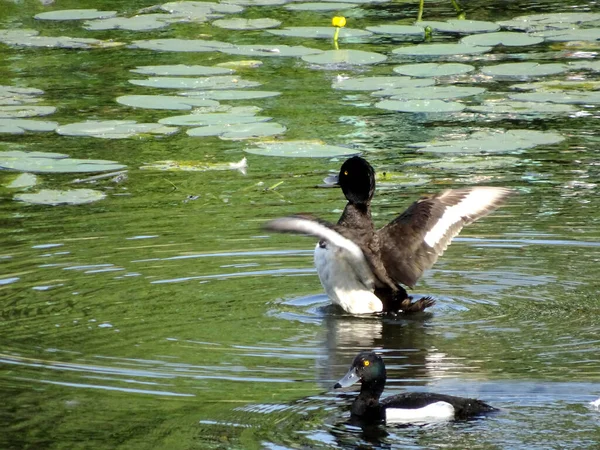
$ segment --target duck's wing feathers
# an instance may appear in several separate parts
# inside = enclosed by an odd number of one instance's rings
[[[414,203],[401,215],[377,232],[381,247],[382,258],[389,276],[397,282],[413,287],[424,271],[432,266],[462,228],[498,208],[513,191],[507,188],[487,187],[464,188],[466,189],[447,190],[430,197],[424,197]]]
[[[478,399],[466,398],[436,393],[414,392],[400,394],[386,398],[381,401],[381,406],[386,409],[400,409],[417,410],[426,407],[435,403],[442,402],[451,405],[454,409],[454,417],[457,419],[463,419],[491,412],[497,411],[497,409]]]

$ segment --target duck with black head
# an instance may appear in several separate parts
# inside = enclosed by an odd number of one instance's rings
[[[412,392],[395,395],[380,401],[385,385],[387,377],[384,361],[380,356],[373,352],[362,352],[356,356],[347,374],[334,385],[335,389],[345,388],[357,383],[361,383],[361,389],[351,408],[351,415],[354,420],[365,423],[373,423],[384,422],[388,424],[423,424],[455,420],[463,420],[480,417],[498,410],[480,400],[427,392]]]
[[[336,225],[307,216],[293,216],[272,220],[265,225],[267,230],[311,235],[319,239],[314,255],[314,260],[321,283],[332,302],[352,314],[365,314],[383,312],[418,312],[434,304],[434,300],[428,296],[413,302],[401,284],[412,288],[425,270],[430,268],[464,226],[477,220],[499,207],[513,191],[502,187],[475,187],[446,190],[437,194],[419,199],[395,219],[377,231],[371,217],[371,204],[375,191],[375,173],[372,166],[363,158],[356,156],[345,161],[341,167],[337,180],[347,200],[346,207]]]

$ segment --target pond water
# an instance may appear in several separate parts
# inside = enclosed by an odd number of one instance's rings
[[[0,3],[0,116],[0,154],[0,177],[0,394],[0,449],[87,448],[462,448],[596,448],[600,439],[600,412],[588,404],[600,396],[600,318],[599,275],[600,249],[598,64],[600,17],[538,19],[529,29],[503,28],[528,38],[443,31],[455,14],[450,1],[426,1],[424,20],[434,20],[432,38],[424,44],[423,31],[390,29],[383,26],[414,25],[418,0],[313,7],[283,0],[213,4],[179,16],[180,3],[142,11],[163,16],[113,25],[93,19],[55,20],[40,13],[84,7],[117,12],[103,15],[130,18],[154,3],[147,1],[25,1]],[[269,234],[260,227],[268,219],[305,211],[334,222],[345,205],[340,190],[319,188],[326,176],[338,170],[345,155],[361,152],[378,171],[379,186],[373,207],[376,224],[385,224],[421,195],[452,187],[486,184],[514,187],[520,194],[494,214],[466,228],[416,287],[415,294],[435,296],[437,303],[426,317],[353,317],[329,307],[312,263],[313,239]],[[483,420],[424,427],[362,429],[347,422],[354,391],[334,392],[332,388],[359,350],[381,351],[389,367],[386,394],[420,390],[481,398],[502,411]],[[511,21],[521,15],[600,12],[596,1],[542,0],[488,1],[463,1],[467,20]],[[335,51],[326,29],[335,14],[348,18]],[[310,27],[321,27],[310,36],[270,33],[260,27]],[[458,43],[471,34],[459,49],[434,45]]]

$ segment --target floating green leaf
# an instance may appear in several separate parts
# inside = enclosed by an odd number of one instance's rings
[[[246,148],[245,151],[249,153],[266,156],[287,157],[309,157],[313,158],[320,157],[326,157],[328,158],[354,155],[359,153],[358,151],[342,147],[332,146],[316,141],[289,141],[285,142],[264,142],[258,143],[256,147]]]
[[[45,93],[42,90],[33,88],[23,88],[12,86],[8,86],[0,85],[0,105],[18,105],[36,103],[40,101],[39,96]]]
[[[485,46],[494,46],[498,45],[509,46],[526,46],[539,44],[544,41],[544,38],[531,36],[525,33],[511,32],[493,32],[495,33],[490,33],[466,36],[461,39],[461,42],[468,45]]]
[[[407,64],[394,67],[394,72],[404,75],[415,77],[437,77],[457,75],[468,73],[474,71],[475,67],[470,65],[458,63],[419,63],[417,64]]]
[[[256,57],[302,57],[306,55],[312,55],[322,53],[321,50],[309,48],[302,46],[272,45],[238,45],[230,47],[219,49],[222,53]]]
[[[305,3],[296,3],[285,6],[286,9],[293,11],[339,11],[347,9],[354,8],[359,5],[351,3],[333,2],[307,2]]]
[[[498,77],[513,78],[521,78],[536,77],[556,74],[564,72],[568,69],[565,64],[555,63],[546,63],[542,64],[533,62],[521,62],[519,63],[507,63],[484,67],[480,70],[486,75]]]
[[[467,97],[481,94],[487,90],[485,88],[473,87],[449,86],[430,86],[432,87],[412,88],[398,88],[388,91],[384,91],[383,93],[393,92],[391,99],[394,100],[429,99],[439,99],[444,100]]]
[[[189,20],[198,21],[206,21],[208,15],[214,13],[226,13],[226,14],[243,12],[244,8],[241,6],[233,4],[198,1],[178,1],[176,2],[171,2],[161,5],[161,9],[169,12],[175,15],[186,16]]]
[[[228,48],[234,48],[233,44],[216,41],[212,41],[199,39],[186,39],[166,38],[164,39],[134,40],[130,46],[131,48],[138,49],[144,49],[160,51],[177,52],[208,52],[219,51]]]
[[[467,107],[469,111],[493,115],[524,116],[533,116],[533,118],[558,114],[567,114],[575,111],[574,106],[563,104],[554,104],[518,101],[513,101],[503,99],[499,100],[487,100],[481,105]]]
[[[108,139],[120,139],[127,138],[139,135],[150,134],[170,135],[178,131],[178,128],[168,127],[153,123],[137,123],[136,121],[120,120],[109,120],[103,121],[92,120],[84,122],[76,123],[60,126],[56,131],[58,134],[68,136],[85,136]]]
[[[99,11],[95,9],[72,9],[70,10],[57,10],[40,13],[35,15],[34,18],[38,20],[52,20],[57,21],[72,20],[103,19],[113,17],[117,15],[117,11]]]
[[[258,30],[279,27],[282,23],[278,20],[267,18],[251,19],[235,18],[233,19],[221,19],[213,21],[212,25],[220,28],[236,30]]]
[[[195,78],[179,77],[150,77],[145,80],[139,80],[135,79],[129,80],[130,83],[141,86],[158,88],[181,89],[192,89],[203,90],[208,89],[212,90],[217,89],[242,89],[259,86],[262,84],[255,81],[242,80],[239,76],[227,75],[222,76],[202,77]]]
[[[90,173],[120,170],[126,167],[126,166],[113,161],[101,160],[93,160],[68,158],[68,155],[55,153],[43,152],[33,152],[11,151],[9,152],[0,152],[0,168],[14,171],[37,173]]]
[[[335,33],[335,28],[331,26],[326,27],[288,27],[278,30],[268,30],[269,33],[281,36],[293,37],[316,38],[332,39]],[[357,29],[345,28],[341,28],[339,32],[339,38],[358,38],[372,36],[372,32]]]
[[[486,153],[509,152],[519,151],[541,145],[550,145],[558,143],[564,140],[563,136],[555,132],[544,132],[533,130],[499,130],[495,131],[481,131],[475,132],[462,139],[435,140],[435,141],[410,144],[409,147],[415,147],[424,152],[445,153]]]
[[[35,193],[26,193],[14,195],[15,200],[38,205],[48,205],[52,206],[63,205],[78,205],[91,203],[105,198],[106,194],[97,190],[87,189],[57,190],[51,190],[45,189]]]
[[[55,37],[50,37],[38,36],[39,31],[26,29],[18,29],[14,30],[0,30],[0,41],[8,45],[27,47],[38,47],[57,48],[80,49],[103,48],[117,47],[124,44],[114,41],[105,41],[89,38],[75,38],[63,36]]]
[[[419,25],[425,27],[430,27],[436,31],[445,33],[466,34],[484,33],[493,32],[499,30],[500,26],[493,22],[470,20],[451,19],[446,22],[428,21],[418,22]]]
[[[186,133],[190,136],[198,137],[205,136],[216,136],[226,140],[238,140],[270,136],[282,134],[286,131],[286,127],[274,122],[266,122],[262,123],[243,123],[212,125],[189,129]]]
[[[12,189],[26,189],[32,187],[36,185],[38,180],[34,174],[28,173],[21,173],[9,183],[5,187]]]
[[[214,107],[219,105],[219,102],[203,98],[186,97],[176,96],[150,95],[127,95],[116,98],[116,101],[121,104],[128,106],[139,108],[154,109],[177,110],[189,110],[195,107]]]
[[[86,21],[82,27],[92,31],[118,29],[133,31],[145,31],[163,28],[169,26],[173,22],[178,20],[169,14],[145,14],[126,18],[112,18]]]
[[[0,118],[17,118],[39,116],[43,116],[47,115],[52,114],[56,111],[56,107],[50,106],[13,105],[11,106],[0,106]]]
[[[54,131],[57,127],[59,123],[48,121],[43,121],[27,119],[0,119],[0,133],[15,134],[22,134],[26,131]]]
[[[332,84],[332,88],[341,90],[362,91],[368,91],[389,90],[397,88],[407,88],[431,86],[436,83],[434,79],[411,79],[410,77],[396,76],[374,76],[372,77],[350,78],[340,78]]]
[[[520,16],[510,20],[497,22],[500,26],[511,29],[518,29],[528,31],[541,28],[555,29],[563,27],[569,27],[576,24],[600,20],[600,14],[596,13],[554,13],[552,14],[540,14]]]
[[[404,36],[408,38],[423,37],[425,33],[424,28],[426,27],[420,26],[396,25],[384,25],[370,26],[366,28],[370,32],[378,34],[387,34],[392,35],[395,37]]]
[[[185,92],[180,92],[179,95],[186,96],[191,96],[199,98],[218,100],[241,100],[267,98],[281,95],[281,92],[269,91],[265,91],[227,90],[208,90]]]
[[[251,114],[227,113],[207,113],[203,114],[194,114],[177,116],[164,118],[159,120],[159,123],[167,125],[190,126],[197,126],[201,127],[211,125],[232,125],[262,122],[266,122],[272,120],[272,117],[260,116],[255,116]]]
[[[540,37],[548,41],[555,42],[580,41],[595,41],[600,40],[600,28],[589,28],[587,29],[570,29],[556,30],[552,29],[533,33],[532,36]]]
[[[552,90],[552,91],[542,91],[534,92],[509,94],[509,98],[520,101],[535,102],[564,103],[562,104],[600,104],[600,91],[582,91],[570,90],[565,92]]]
[[[129,71],[145,75],[164,76],[204,76],[227,75],[231,74],[235,71],[231,68],[194,65],[186,65],[181,64],[177,65],[167,65],[145,66],[139,66]]]
[[[384,61],[388,58],[386,56],[378,53],[358,50],[330,50],[318,54],[303,56],[302,59],[307,62],[315,64],[332,65],[367,65],[376,64]]]
[[[477,46],[469,45],[461,43],[453,44],[421,44],[403,47],[395,49],[391,52],[398,55],[413,56],[440,56],[463,55],[474,55],[486,53],[491,51],[493,47]]]
[[[402,112],[417,113],[449,113],[462,111],[465,107],[462,103],[454,102],[449,102],[435,99],[433,100],[383,100],[375,104],[374,106],[380,109]]]

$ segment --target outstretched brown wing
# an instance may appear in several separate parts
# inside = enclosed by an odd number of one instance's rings
[[[513,191],[507,188],[485,187],[464,188],[466,189],[447,190],[430,197],[424,197],[414,203],[404,212],[394,220],[377,232],[380,239],[382,258],[389,276],[395,281],[413,287],[426,269],[430,268],[464,226],[477,220],[498,208]]]

